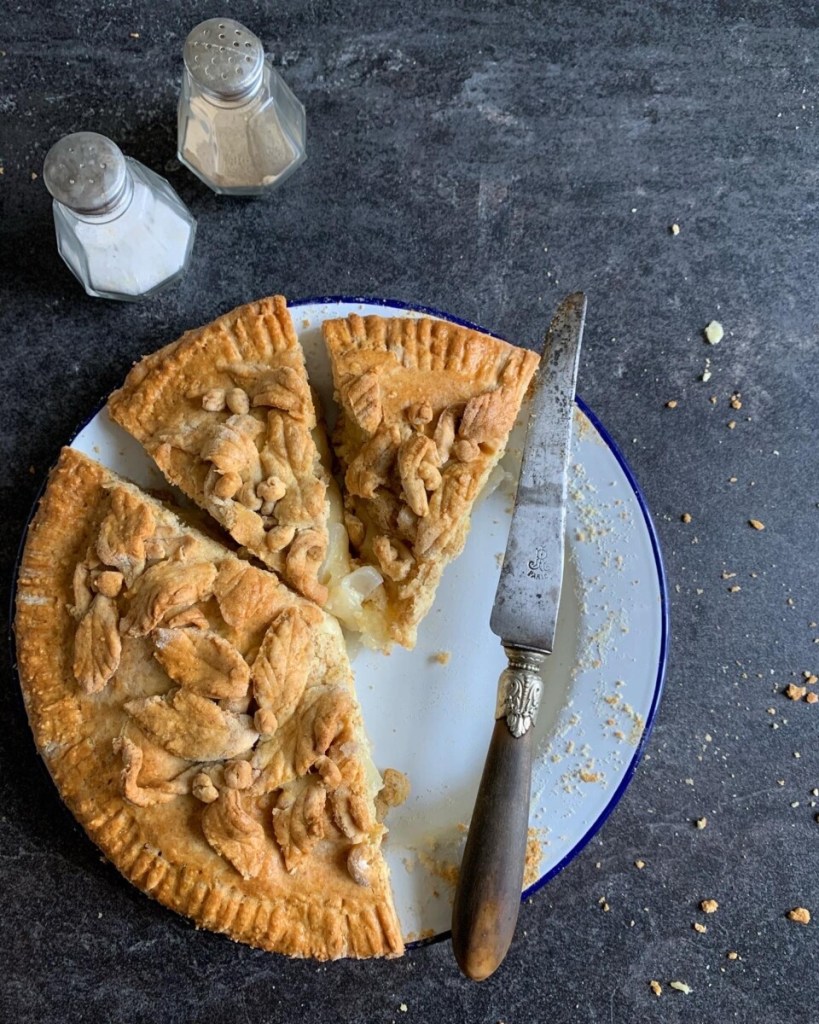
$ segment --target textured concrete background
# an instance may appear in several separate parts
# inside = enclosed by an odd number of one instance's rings
[[[522,909],[518,938],[502,971],[479,987],[460,980],[446,943],[390,963],[294,964],[197,931],[123,882],[67,816],[35,756],[13,674],[5,668],[0,700],[0,1019],[7,1021],[410,1022],[788,1022],[816,1017],[819,968],[819,830],[811,790],[819,785],[819,706],[788,702],[781,689],[819,664],[815,573],[819,516],[816,389],[819,142],[816,120],[819,15],[808,2],[498,3],[417,0],[405,5],[295,0],[285,4],[79,3],[5,6],[0,44],[2,308],[3,608],[23,523],[57,449],[142,353],[240,302],[280,289],[291,298],[321,293],[379,294],[437,305],[524,343],[536,343],[557,300],[572,288],[586,289],[590,304],[579,389],[629,457],[659,526],[672,592],[673,646],[665,695],[645,761],[603,831],[567,869]],[[180,286],[141,306],[87,299],[56,256],[48,197],[39,177],[45,151],[61,134],[84,128],[99,130],[170,179],[200,221],[194,266]],[[230,13],[260,34],[308,111],[309,161],[267,201],[230,201],[211,194],[175,162],[175,110],[184,35],[197,20]],[[703,935],[691,927],[704,896],[721,903]],[[707,347],[700,331],[714,317],[726,326],[723,343]],[[815,912],[808,928],[784,918],[795,904]],[[690,995],[668,989],[670,979],[688,982]],[[707,356],[712,360],[712,381],[699,381]],[[742,391],[742,410],[728,407],[733,391]],[[659,1000],[648,988],[650,978],[664,983]]]

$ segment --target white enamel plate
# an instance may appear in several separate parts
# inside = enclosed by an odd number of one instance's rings
[[[659,700],[665,664],[667,633],[665,584],[658,545],[644,501],[626,463],[594,415],[578,399],[570,465],[566,564],[555,651],[544,668],[544,694],[538,721],[525,897],[532,894],[580,851],[605,820],[624,791],[637,764]],[[509,479],[477,506],[465,550],[446,571],[434,607],[420,627],[415,651],[396,650],[388,657],[352,645],[353,669],[376,764],[406,772],[413,788],[407,804],[390,812],[387,851],[398,914],[408,942],[442,937],[449,929],[454,882],[492,728],[498,677],[506,662],[498,639],[488,629],[508,529],[515,484]],[[385,300],[329,298],[292,303],[291,312],[306,355],[311,380],[332,417],[332,384],[320,329],[322,320],[354,313],[388,316],[430,316],[464,322],[434,310]],[[168,487],[139,445],[110,421],[103,409],[75,437],[70,444],[145,487]]]

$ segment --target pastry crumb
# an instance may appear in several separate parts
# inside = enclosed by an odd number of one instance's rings
[[[671,409],[675,409],[678,405],[678,401],[676,400],[670,400],[665,403],[667,408]]]
[[[807,691],[806,687],[799,686],[793,683],[789,683],[783,692],[790,700],[795,701],[801,700],[806,695]]]
[[[739,959],[739,955],[736,951],[728,951],[726,955],[727,959],[734,961]]]
[[[809,909],[802,907],[795,907],[787,912],[787,918],[792,921],[805,925],[809,924],[811,920],[811,915]]]
[[[673,223],[670,227],[671,234],[675,236],[680,234],[680,225],[677,223]]]
[[[714,345],[718,344],[724,338],[724,330],[722,324],[717,321],[713,320],[705,327],[704,332],[706,340],[709,344]]]
[[[819,695],[814,692],[808,692],[805,696],[805,702],[812,704],[816,703],[819,699]]]
[[[686,512],[681,515],[681,521],[687,524],[691,522],[693,518],[691,514]]]
[[[451,659],[451,651],[441,650],[431,656],[431,660],[442,665],[447,665]]]
[[[645,866],[645,862],[641,859],[639,859],[634,862],[635,869],[636,868],[641,871]]]
[[[524,885],[526,889],[540,878],[540,867],[543,857],[543,849],[542,840],[543,830],[533,827],[529,827],[526,848],[524,870]]]
[[[402,1002],[399,1006],[399,1011],[405,1014],[408,1010],[407,1004],[403,1003]]]
[[[727,424],[728,429],[733,430],[735,429],[737,424],[735,420],[730,420]]]
[[[717,911],[719,907],[718,902],[714,899],[705,899],[700,902],[699,906],[702,911],[707,914],[711,914]]]
[[[699,933],[705,933],[707,930],[707,926],[699,922],[694,922],[692,925],[692,929]]]
[[[388,768],[382,772],[382,786],[375,798],[376,813],[379,821],[384,818],[389,808],[397,807],[406,802],[411,790],[410,781],[406,774],[396,769]]]
[[[685,983],[681,981],[676,980],[669,982],[669,986],[674,989],[686,995],[690,994],[693,991],[690,986]]]
[[[702,830],[706,828],[707,824],[707,818],[703,817],[695,820],[694,824],[698,830]]]
[[[754,530],[761,531],[765,530],[765,524],[761,521],[757,519],[749,519],[748,523]]]
[[[649,986],[654,995],[658,997],[662,995],[662,985],[656,980],[649,981]]]

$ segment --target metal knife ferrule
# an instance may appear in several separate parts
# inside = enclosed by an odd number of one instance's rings
[[[541,667],[547,656],[545,653],[503,644],[509,663],[499,678],[495,720],[504,718],[511,734],[517,738],[522,736],[535,724],[542,694]]]

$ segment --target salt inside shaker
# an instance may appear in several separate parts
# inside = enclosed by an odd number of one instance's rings
[[[225,18],[214,18],[201,23],[189,33],[184,48],[184,74],[178,110],[178,159],[217,193],[240,195],[261,194],[278,185],[305,160],[305,110],[266,56],[260,39],[238,22]]]
[[[67,135],[52,146],[45,159],[43,178],[53,198],[53,211],[58,249],[64,260],[90,296],[133,301],[168,286],[187,270],[195,233],[195,221],[168,182],[134,159],[124,156],[118,146],[106,137],[91,131]]]

